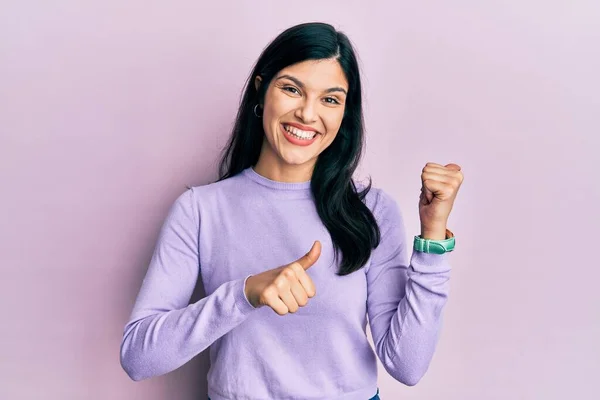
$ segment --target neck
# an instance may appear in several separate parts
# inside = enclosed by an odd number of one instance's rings
[[[289,164],[284,161],[271,152],[267,151],[263,146],[258,162],[253,168],[255,172],[271,180],[276,181],[290,183],[298,183],[310,181],[313,173],[315,162],[312,160],[303,164]]]

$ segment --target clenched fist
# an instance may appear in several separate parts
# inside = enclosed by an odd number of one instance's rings
[[[246,297],[255,308],[266,305],[270,307],[279,315],[284,315],[289,312],[294,313],[298,310],[300,306],[305,306],[310,298],[314,297],[316,293],[316,289],[312,280],[306,271],[316,262],[320,255],[321,251],[321,245],[319,241],[315,241],[309,252],[299,259],[292,263],[251,276],[246,281],[246,285],[244,289]]]

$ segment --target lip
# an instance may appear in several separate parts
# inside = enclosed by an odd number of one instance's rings
[[[283,135],[287,141],[295,145],[300,146],[308,146],[315,142],[319,135],[318,131],[311,140],[305,140],[299,139],[293,136],[288,132],[287,132],[284,127],[284,123],[280,124],[280,129]]]
[[[284,121],[283,125],[287,125],[292,126],[304,131],[308,131],[320,133],[316,130],[317,129],[307,126],[297,123],[289,122],[291,123],[285,123]]]

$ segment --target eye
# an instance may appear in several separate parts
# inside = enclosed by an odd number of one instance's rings
[[[295,87],[289,86],[284,86],[283,89],[284,90],[294,94],[299,94],[299,92]]]
[[[332,97],[328,97],[324,99],[326,103],[333,104],[340,104],[338,100]]]

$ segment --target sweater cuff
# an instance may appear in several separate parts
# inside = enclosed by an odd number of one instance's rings
[[[243,315],[250,313],[252,311],[257,309],[250,303],[245,294],[245,285],[248,278],[253,275],[247,275],[244,279],[240,279],[236,281],[233,289],[235,298],[235,303],[237,307]]]
[[[438,273],[449,272],[451,268],[447,259],[447,253],[439,254],[423,252],[413,249],[410,265],[414,271],[422,273]]]

